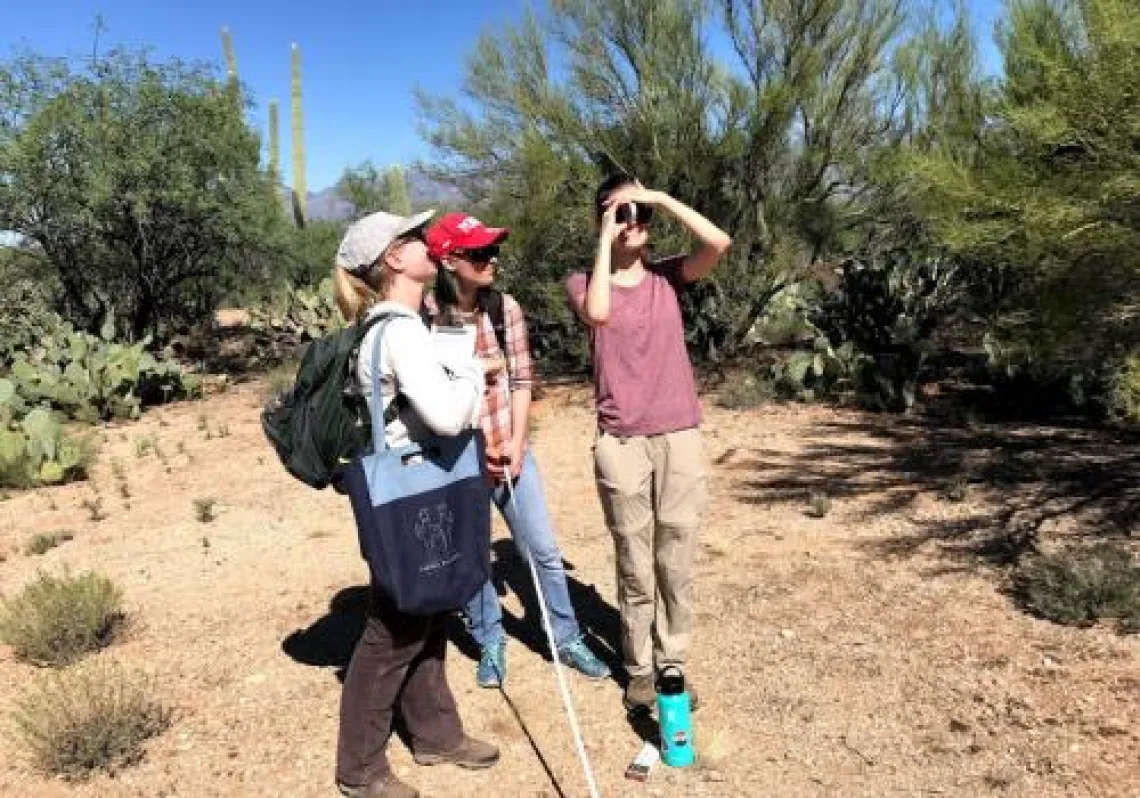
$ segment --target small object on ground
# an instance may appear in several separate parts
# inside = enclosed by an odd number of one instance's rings
[[[625,778],[642,782],[646,782],[653,767],[659,759],[660,755],[658,748],[651,743],[646,742],[625,771]]]

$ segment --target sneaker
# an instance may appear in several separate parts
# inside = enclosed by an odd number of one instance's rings
[[[493,688],[500,687],[505,681],[506,674],[505,651],[505,641],[499,641],[483,647],[481,651],[481,655],[476,672],[476,679],[479,686],[485,688]]]
[[[468,769],[483,769],[488,768],[496,764],[500,756],[499,748],[491,744],[465,736],[460,745],[450,753],[436,753],[417,751],[413,752],[413,758],[416,763],[423,766],[432,766],[442,764],[452,764]]]
[[[580,636],[569,644],[560,648],[558,653],[559,659],[563,664],[573,668],[590,680],[599,680],[607,678],[611,673],[610,668],[597,657],[588,647],[585,642],[584,637]]]
[[[656,705],[656,697],[655,680],[652,674],[636,676],[631,676],[624,693],[623,703],[627,712],[633,712],[639,710],[654,710]]]
[[[402,782],[394,774],[389,774],[385,778],[360,787],[351,787],[337,780],[336,785],[341,794],[350,798],[419,798],[419,791]]]

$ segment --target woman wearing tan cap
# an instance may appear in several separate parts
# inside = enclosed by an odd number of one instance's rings
[[[390,447],[398,448],[434,435],[456,435],[476,420],[485,379],[482,367],[474,358],[445,364],[435,356],[430,334],[418,316],[426,285],[435,277],[437,265],[428,255],[421,231],[433,212],[405,218],[381,212],[363,218],[349,228],[337,252],[334,282],[337,302],[346,319],[358,324],[374,314],[391,313],[391,321],[374,326],[362,340],[355,374],[368,403],[383,402],[376,417],[384,416],[398,393],[404,398],[384,432]],[[493,766],[500,756],[497,747],[465,736],[445,672],[447,612],[418,617],[400,612],[388,596],[374,586],[371,590],[366,628],[352,656],[342,694],[335,780],[342,794],[356,798],[413,798],[420,793],[394,777],[385,753],[395,711],[400,712],[410,735],[414,760],[421,765],[451,764],[475,769]],[[378,358],[373,362],[374,341],[384,327]],[[382,396],[374,396],[371,387],[378,372]]]

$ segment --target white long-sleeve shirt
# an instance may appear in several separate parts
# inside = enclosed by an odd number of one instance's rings
[[[358,356],[356,376],[371,408],[374,370],[373,353],[376,338],[382,326],[384,331],[379,354],[382,399],[381,416],[398,394],[403,394],[407,400],[396,418],[385,428],[388,446],[399,447],[436,435],[453,436],[477,424],[485,379],[482,365],[474,356],[461,362],[442,362],[433,344],[430,334],[417,313],[398,303],[386,301],[374,306],[368,313],[369,318],[384,312],[397,316],[370,329],[362,341]]]

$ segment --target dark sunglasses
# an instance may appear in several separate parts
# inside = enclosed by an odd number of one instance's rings
[[[624,203],[618,207],[615,213],[615,219],[618,223],[627,224],[631,223],[635,224],[646,225],[650,223],[652,219],[654,210],[652,206],[631,202]]]
[[[499,257],[500,251],[499,245],[491,245],[476,249],[464,250],[457,252],[458,255],[474,263],[487,263]]]

